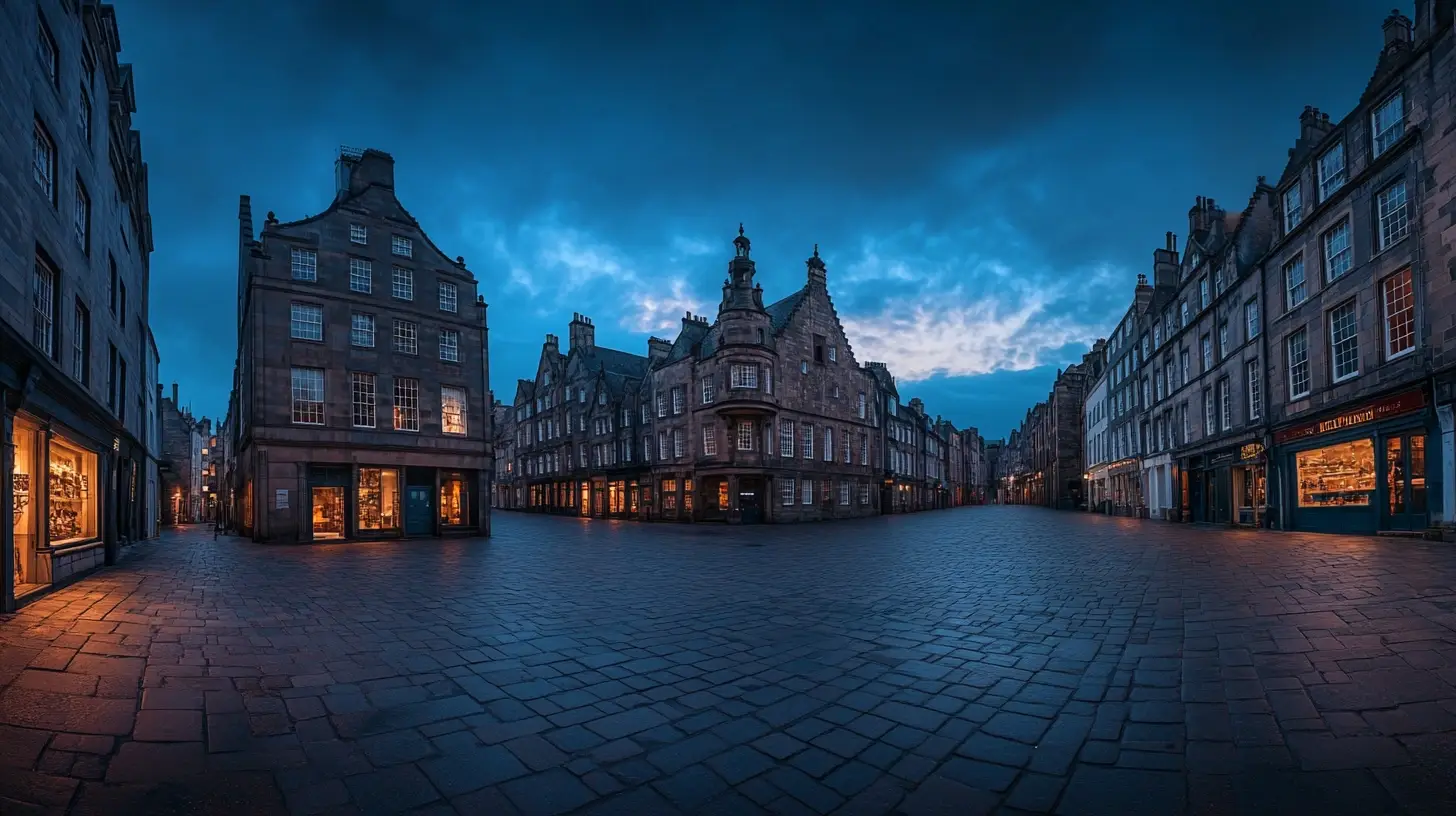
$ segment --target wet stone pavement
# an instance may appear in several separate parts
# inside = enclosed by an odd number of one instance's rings
[[[1438,543],[1204,529],[1025,508],[984,507],[813,526],[738,528],[643,525],[499,514],[495,539],[270,548],[197,530],[170,533],[116,566],[0,619],[0,813],[124,813],[799,814],[1451,813],[1456,810],[1456,548]]]

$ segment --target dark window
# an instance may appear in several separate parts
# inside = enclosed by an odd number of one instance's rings
[[[118,282],[119,298],[120,304],[119,319],[121,327],[125,328],[126,324],[127,302],[127,297],[126,288],[124,282]]]
[[[825,337],[814,335],[814,361],[817,363],[824,363],[824,345]]]
[[[109,265],[109,273],[108,298],[110,311],[115,315],[117,312],[117,293],[118,275],[116,263],[114,257],[108,253]]]
[[[115,345],[109,343],[108,368],[107,399],[108,408],[115,411],[117,407],[119,365],[119,355]]]

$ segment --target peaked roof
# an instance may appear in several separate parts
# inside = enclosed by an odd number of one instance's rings
[[[807,295],[808,288],[807,284],[793,293],[768,306],[765,310],[769,313],[773,330],[777,334],[783,330],[791,317]]]

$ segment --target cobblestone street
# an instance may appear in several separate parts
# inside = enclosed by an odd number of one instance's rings
[[[272,547],[185,530],[142,545],[120,564],[0,620],[0,812],[126,813],[800,813],[1451,813],[1456,803],[1456,549],[1416,540],[1307,536],[1206,529],[1015,507],[983,507],[819,525],[742,528],[629,524],[498,513],[495,539]]]

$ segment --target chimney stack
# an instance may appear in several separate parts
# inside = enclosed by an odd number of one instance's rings
[[[813,254],[806,262],[808,272],[807,277],[809,283],[813,284],[817,283],[821,286],[827,286],[827,276],[825,264],[819,254],[818,244],[816,243],[813,248]]]
[[[555,351],[559,350],[559,336],[549,333],[545,335],[544,347]]]
[[[394,160],[390,154],[374,149],[361,149],[341,146],[336,161],[336,198],[357,195],[372,185],[377,185],[390,190],[394,190]]]
[[[1383,25],[1385,50],[1389,51],[1393,48],[1410,45],[1412,37],[1412,21],[1397,9],[1393,9],[1391,13],[1386,19]]]
[[[648,357],[650,363],[655,363],[667,357],[671,350],[672,344],[668,341],[654,336],[648,338]]]
[[[573,319],[569,327],[569,350],[575,350],[579,348],[589,349],[594,347],[594,326],[591,319],[579,313],[574,313]]]
[[[240,195],[239,206],[240,246],[247,246],[255,240],[251,210],[250,195]]]
[[[179,403],[179,388],[178,383],[174,382],[172,385],[172,401],[174,405],[174,408],[180,408]]]

